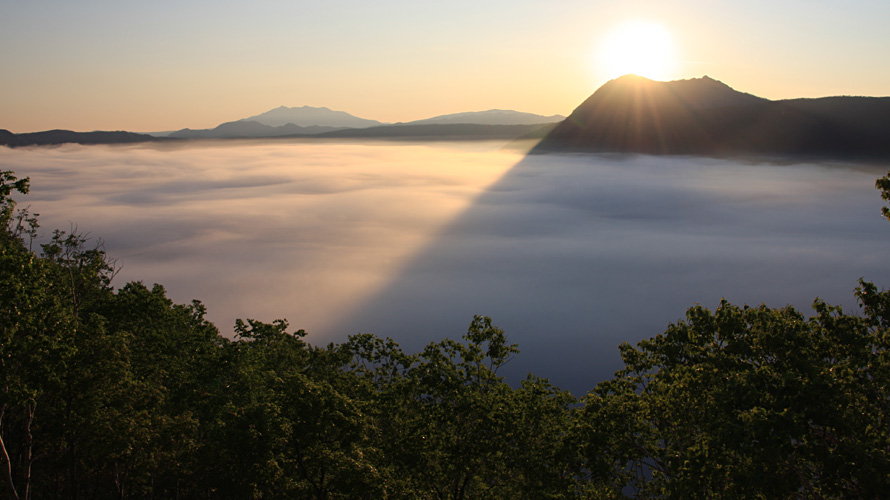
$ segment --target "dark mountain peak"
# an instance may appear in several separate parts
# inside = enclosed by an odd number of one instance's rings
[[[658,107],[667,106],[681,106],[688,109],[697,109],[746,105],[764,101],[765,99],[737,91],[720,81],[707,76],[689,79],[662,82],[631,74],[611,80],[601,87],[586,101],[578,109],[594,105],[601,101],[607,101],[612,105],[637,107],[638,106]]]
[[[707,76],[692,79],[660,82],[635,75],[626,75],[607,82],[579,106],[540,143],[537,150],[571,150],[655,154],[787,156],[854,158],[890,158],[890,98],[831,98],[773,101],[737,91],[720,81]]]
[[[12,146],[11,147],[24,145],[24,142],[13,133],[5,129],[0,129],[0,145]]]
[[[615,78],[609,81],[606,85],[614,82],[616,83],[639,82],[649,82],[654,83],[655,81],[651,79],[635,74],[628,74]]]
[[[713,78],[707,75],[703,75],[702,77],[697,79],[695,78],[691,79],[693,82],[697,80],[701,82],[726,88],[731,89],[728,85],[721,81]]]
[[[707,83],[716,84],[720,84],[718,85],[729,87],[723,82],[715,79],[707,75],[703,75],[702,77],[689,79],[687,80],[695,81],[699,81]],[[682,81],[684,80],[679,80]]]

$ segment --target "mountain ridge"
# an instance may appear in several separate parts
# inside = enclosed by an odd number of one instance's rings
[[[10,147],[67,143],[98,144],[150,142],[159,140],[312,137],[324,138],[489,139],[542,138],[531,153],[568,152],[597,152],[724,157],[742,156],[753,157],[788,156],[814,158],[860,159],[890,161],[890,97],[840,96],[770,100],[735,90],[721,81],[705,76],[693,79],[658,82],[634,75],[625,75],[604,84],[579,105],[567,118],[555,124],[545,120],[557,118],[499,109],[444,115],[406,123],[388,124],[356,117],[345,112],[307,106],[292,108],[282,106],[252,117],[221,124],[215,128],[198,130],[183,129],[162,137],[123,131],[78,132],[58,130],[17,134],[0,129],[0,144]],[[310,121],[320,117],[354,120],[365,126],[307,125],[290,121],[278,126],[250,119],[260,117],[268,122],[293,116],[294,110]],[[479,124],[471,121],[499,120],[541,120],[535,124]]]
[[[313,137],[322,138],[389,139],[416,140],[492,140],[496,139],[513,140],[527,138],[541,139],[553,124],[536,124],[498,125],[467,123],[434,123],[414,124],[406,123],[356,129],[348,128],[320,134]]]
[[[431,136],[441,132],[448,137],[472,137],[476,134],[486,138],[512,138],[509,126],[526,126],[513,130],[521,135],[536,130],[533,126],[557,123],[566,117],[559,115],[546,116],[510,110],[497,109],[440,115],[425,119],[392,124],[360,118],[343,111],[335,111],[325,107],[302,106],[298,107],[279,106],[259,115],[221,124],[212,129],[184,129],[166,134],[166,137],[181,139],[215,139],[319,136],[336,137],[396,137],[402,134],[406,137]],[[453,127],[411,128],[416,127],[426,127],[433,125],[465,126],[462,131]],[[496,129],[487,130],[477,125],[500,127]],[[376,129],[370,132],[361,132],[366,129]],[[379,130],[388,127],[398,127],[393,129]]]
[[[15,134],[5,129],[0,129],[0,145],[12,147],[56,145],[70,143],[74,143],[86,145],[109,144],[123,144],[164,141],[166,138],[125,131],[102,131],[80,132],[58,129],[36,132]]]
[[[240,120],[221,124],[212,129],[184,129],[168,134],[167,137],[181,139],[234,138],[266,138],[290,136],[310,136],[342,129],[344,127],[322,126],[315,125],[309,126],[302,126],[291,123],[279,126],[270,126],[255,121]]]
[[[784,156],[890,160],[890,97],[864,97],[842,96],[806,99],[769,100],[735,90],[723,83],[708,77],[667,82],[658,82],[633,75],[627,75],[605,83],[583,102],[533,149],[534,153],[567,151],[716,156]]]
[[[539,125],[558,122],[563,120],[566,116],[558,115],[547,116],[511,110],[491,109],[484,111],[476,111],[439,115],[430,118],[395,124],[399,125],[453,124],[508,125]]]
[[[315,107],[307,106],[295,107],[279,106],[263,113],[239,120],[237,121],[251,121],[273,127],[278,127],[290,124],[306,127],[311,126],[346,128],[362,128],[383,125],[383,123],[376,120],[371,120],[358,117],[343,111],[332,110],[326,107]]]

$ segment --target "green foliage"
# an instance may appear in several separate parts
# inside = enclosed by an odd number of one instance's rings
[[[408,413],[403,415],[404,427],[408,431],[413,459],[405,464],[409,475],[418,479],[415,487],[432,497],[456,499],[472,497],[487,498],[491,496],[487,490],[497,488],[506,479],[502,456],[509,424],[510,389],[495,372],[517,351],[514,345],[507,345],[503,331],[492,326],[489,318],[476,317],[464,337],[466,344],[450,340],[428,345],[408,372],[409,394]]]
[[[114,290],[115,264],[98,245],[79,233],[56,231],[38,253],[30,248],[38,227],[36,216],[15,209],[12,193],[27,193],[28,181],[0,171],[0,483],[7,498],[397,499],[696,498],[811,498],[882,497],[890,478],[890,293],[862,280],[856,292],[863,314],[851,315],[817,300],[810,318],[791,308],[741,307],[724,302],[713,312],[698,306],[659,336],[619,348],[625,367],[580,400],[533,374],[513,387],[497,373],[519,350],[488,317],[475,316],[461,342],[445,338],[409,355],[391,340],[363,333],[324,347],[310,345],[303,330],[290,332],[287,321],[237,320],[232,340],[220,335],[200,302],[174,304],[162,286],[130,282]],[[877,183],[889,201],[890,175]]]
[[[18,192],[21,194],[28,194],[30,186],[30,178],[18,179],[12,171],[0,171],[0,221],[6,226],[12,218],[15,206],[15,202],[12,198],[12,192]],[[12,228],[7,228],[8,233]]]
[[[876,182],[876,188],[882,191],[882,198],[886,201],[890,202],[890,173],[887,175],[878,179]],[[882,215],[890,221],[890,207],[882,207]]]
[[[840,308],[814,302],[815,315],[808,319],[792,308],[738,307],[724,301],[713,313],[701,307],[688,309],[686,321],[670,326],[665,333],[632,347],[626,344],[620,347],[626,367],[586,396],[584,412],[586,441],[597,444],[584,452],[599,480],[612,485],[615,496],[628,484],[638,497],[688,497],[782,498],[800,495],[811,497],[880,497],[890,476],[888,404],[888,331],[872,327],[886,320],[871,314],[878,309],[866,307],[867,318],[845,315]],[[863,283],[863,288],[874,294],[873,285]]]

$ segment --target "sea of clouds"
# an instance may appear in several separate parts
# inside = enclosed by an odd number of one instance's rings
[[[657,335],[695,303],[713,309],[722,297],[739,304],[792,305],[807,312],[815,296],[856,311],[852,292],[860,276],[890,287],[886,255],[890,245],[890,223],[880,218],[881,199],[873,184],[888,168],[865,165],[752,163],[697,158],[600,155],[531,155],[503,148],[501,143],[418,143],[298,141],[206,141],[173,146],[63,146],[48,148],[0,148],[0,168],[31,178],[32,193],[19,202],[39,214],[44,238],[54,228],[90,233],[122,267],[115,285],[132,280],[163,284],[177,303],[200,298],[222,333],[229,335],[235,318],[288,319],[293,329],[306,328],[313,343],[340,342],[352,333],[369,332],[391,337],[412,352],[429,342],[462,335],[474,314],[489,315],[523,351],[504,371],[514,382],[530,371],[580,394],[619,368],[617,345]]]

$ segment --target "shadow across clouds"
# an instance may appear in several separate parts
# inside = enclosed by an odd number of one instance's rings
[[[176,302],[202,299],[222,333],[230,333],[235,318],[288,319],[294,328],[305,328],[314,344],[342,341],[350,334],[368,332],[391,337],[411,352],[446,337],[460,338],[474,314],[489,315],[523,351],[504,371],[513,382],[532,372],[580,394],[619,368],[618,343],[656,336],[696,302],[713,309],[722,297],[739,304],[793,305],[806,311],[815,297],[854,308],[852,292],[860,276],[887,287],[890,281],[886,264],[890,227],[880,216],[881,199],[873,183],[887,168],[836,164],[764,164],[672,156],[659,157],[581,154],[524,155],[500,150],[502,143],[409,143],[309,141],[196,141],[188,145],[64,146],[49,148],[0,148],[0,163],[21,177],[31,176],[32,191],[22,204],[39,213],[44,235],[74,223],[80,231],[104,239],[108,253],[124,265],[115,285],[132,280],[163,284]]]
[[[807,311],[815,296],[853,307],[852,291],[861,276],[887,284],[888,273],[883,258],[890,241],[890,229],[879,217],[880,199],[873,186],[882,169],[863,166],[816,164],[795,165],[747,164],[709,158],[592,155],[532,155],[523,159],[400,268],[390,281],[332,328],[344,332],[368,331],[392,337],[411,351],[444,337],[459,337],[474,314],[490,315],[523,352],[506,368],[513,381],[531,371],[579,394],[584,392],[619,368],[618,343],[652,337],[683,316],[694,303],[714,308],[722,297],[736,303],[761,304],[779,307],[790,304]]]

